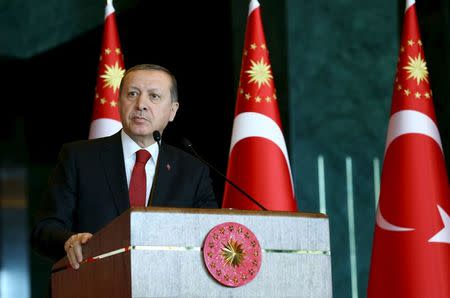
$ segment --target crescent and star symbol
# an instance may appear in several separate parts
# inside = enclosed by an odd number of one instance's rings
[[[417,111],[409,110],[402,110],[392,115],[390,119],[385,154],[387,149],[394,139],[406,134],[415,133],[424,135],[431,138],[440,148],[442,153],[441,140],[436,126],[433,120],[426,115]],[[444,227],[439,232],[429,239],[429,242],[450,243],[450,218],[447,211],[442,208],[441,206],[437,205],[437,208],[441,217]],[[415,228],[398,226],[393,224],[383,217],[380,207],[378,208],[376,216],[376,223],[378,227],[385,230],[395,232],[410,232],[415,230]]]
[[[442,223],[443,221],[444,226],[441,230],[428,240],[428,242],[443,243],[450,244],[450,216],[441,206],[437,205],[437,208],[441,217]],[[414,231],[414,228],[409,228],[397,226],[390,223],[385,219],[381,213],[380,209],[378,209],[376,217],[376,222],[378,226],[382,229],[394,232],[405,232]]]

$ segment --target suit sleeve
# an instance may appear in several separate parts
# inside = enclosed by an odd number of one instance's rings
[[[58,157],[58,162],[49,180],[49,184],[46,192],[44,195],[44,203],[41,207],[38,213],[38,221],[31,234],[31,243],[34,250],[40,254],[55,260],[59,259],[65,255],[64,246],[65,241],[73,234],[72,230],[73,226],[73,216],[75,209],[77,199],[77,176],[74,156],[70,152],[67,146],[63,146]]]
[[[205,166],[201,166],[200,177],[198,187],[196,193],[196,199],[193,207],[200,208],[218,208],[218,206],[214,193],[211,179],[209,173],[209,169]]]

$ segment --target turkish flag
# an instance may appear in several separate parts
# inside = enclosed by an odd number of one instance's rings
[[[450,209],[448,181],[443,152],[435,115],[429,77],[417,20],[415,0],[407,0],[396,76],[393,90],[392,103],[384,157],[379,203],[377,212],[368,289],[368,297],[450,297]]]
[[[105,20],[102,45],[99,64],[93,109],[91,127],[90,125],[89,139],[97,138],[112,135],[122,128],[118,107],[118,101],[119,95],[118,91],[122,77],[125,71],[124,68],[123,56],[120,44],[117,28],[114,8],[111,0],[108,0],[105,11]]]
[[[237,97],[227,173],[227,177],[268,210],[291,211],[298,211],[294,194],[292,178],[287,149],[282,131],[282,127],[277,100],[269,56],[261,19],[260,6],[257,0],[251,0],[249,10]],[[226,183],[224,192],[223,203],[223,208],[248,209],[261,210],[261,208],[246,197],[232,186]]]

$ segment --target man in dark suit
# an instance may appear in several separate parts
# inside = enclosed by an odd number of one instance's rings
[[[119,90],[119,107],[123,129],[110,137],[76,142],[63,145],[58,162],[50,180],[44,214],[34,228],[32,234],[32,243],[34,250],[55,260],[67,255],[73,268],[78,269],[82,260],[82,246],[99,230],[131,206],[152,206],[217,208],[208,168],[196,159],[183,151],[164,143],[159,147],[153,136],[154,131],[163,132],[169,121],[173,121],[179,106],[176,79],[167,69],[157,65],[143,64],[129,69],[124,75]],[[138,154],[148,155],[143,167],[142,195],[136,195],[137,179],[134,172],[139,159]]]

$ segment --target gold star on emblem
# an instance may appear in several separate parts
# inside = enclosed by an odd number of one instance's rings
[[[266,102],[271,102],[271,98],[268,96],[266,96],[265,99]]]
[[[402,88],[402,87],[399,83],[397,86],[397,90],[401,90]]]
[[[255,98],[255,102],[260,103],[262,99],[260,98],[262,97],[256,96]]]
[[[415,96],[417,99],[420,99],[421,95],[421,93],[417,92],[416,91]]]
[[[118,56],[121,52],[120,48],[116,48],[115,51],[115,52]]]
[[[404,92],[406,96],[409,96],[410,92],[410,90],[409,89],[405,89]]]
[[[414,41],[410,39],[409,41],[408,39],[408,44],[409,46],[413,46],[414,45]]]
[[[113,100],[110,102],[111,107],[116,107],[117,106],[117,102]]]
[[[273,95],[274,100],[277,100],[277,96],[275,92]]]
[[[249,83],[250,83],[254,82],[258,84],[258,88],[260,88],[262,84],[265,84],[270,87],[269,80],[273,78],[271,74],[270,65],[265,62],[262,57],[261,57],[260,61],[256,62],[252,60],[250,61],[252,65],[249,70],[245,71],[245,72],[249,74],[250,78]]]
[[[100,100],[101,104],[104,104],[108,101],[104,98],[101,98]]]
[[[233,267],[237,267],[241,264],[244,259],[245,255],[246,255],[242,247],[242,244],[232,239],[229,239],[228,243],[224,244],[222,244],[221,252],[221,256],[222,256],[226,264]]]
[[[248,55],[248,51],[246,50],[244,50],[243,55],[246,56]]]
[[[99,76],[104,79],[104,88],[109,87],[113,88],[114,93],[118,89],[120,85],[121,80],[124,74],[125,70],[119,66],[117,60],[115,64],[116,65],[111,66],[107,65],[105,65],[106,69],[103,75]]]
[[[252,43],[250,46],[251,49],[254,50],[258,47],[257,46],[255,43]]]
[[[266,50],[266,46],[267,45],[263,44],[261,46],[262,49]]]
[[[108,48],[106,48],[105,51],[105,53],[109,55],[111,52],[112,51]]]
[[[400,51],[403,52],[405,51],[405,48],[402,46],[401,45]]]
[[[246,100],[250,100],[251,96],[249,93],[246,93],[245,96]]]
[[[408,65],[403,67],[408,73],[408,79],[415,79],[417,83],[418,86],[423,80],[428,82],[428,72],[427,68],[426,63],[421,57],[420,52],[416,58],[409,56],[409,60]]]
[[[99,97],[98,93],[95,93],[95,98],[97,99]]]
[[[422,46],[422,41],[420,40],[418,40],[418,45],[421,46]]]
[[[424,94],[427,99],[430,98],[430,93],[429,92],[425,92]]]
[[[240,94],[243,94],[244,92],[244,90],[242,88],[239,90]]]

